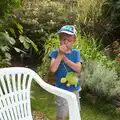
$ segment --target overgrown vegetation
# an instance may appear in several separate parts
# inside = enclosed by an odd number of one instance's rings
[[[5,0],[0,2],[0,60],[1,62],[0,67],[6,67],[11,65],[11,61],[12,57],[10,56],[12,56],[11,51],[16,51],[18,53],[22,53],[26,54],[26,52],[21,49],[21,46],[23,46],[23,48],[28,49],[32,47],[37,51],[38,51],[37,47],[32,40],[31,40],[26,36],[23,35],[23,27],[17,22],[13,13],[13,10],[16,8],[20,7],[20,2],[21,4],[20,0],[14,0],[10,1]]]
[[[27,52],[31,52],[27,62],[31,60],[33,61],[33,65],[40,63],[40,66],[37,67],[37,71],[44,80],[48,80],[52,79],[53,74],[49,72],[49,67],[50,61],[48,55],[51,51],[59,46],[58,36],[55,34],[59,28],[65,24],[74,24],[78,30],[78,35],[76,45],[75,43],[74,48],[80,50],[81,56],[83,60],[83,65],[82,71],[79,75],[81,78],[81,85],[84,90],[88,89],[88,90],[93,92],[100,96],[111,99],[113,97],[120,96],[120,48],[120,43],[118,39],[120,39],[120,33],[119,35],[120,27],[119,23],[120,15],[120,0],[58,0],[5,0],[1,0],[0,3],[0,62],[0,67],[5,67],[10,66],[13,61],[13,58],[18,60],[19,63],[27,56]],[[101,117],[102,120],[112,119],[104,116],[104,118]],[[37,108],[36,102],[32,108]],[[103,48],[109,44],[110,50],[107,46],[105,49]],[[95,119],[93,114],[91,118]],[[91,114],[88,110],[87,114]],[[35,51],[38,51],[37,55]],[[87,116],[83,116],[84,119]],[[107,48],[107,53],[105,53]],[[30,62],[30,67],[32,66]]]
[[[56,32],[57,28],[65,24],[76,24],[78,28],[80,28],[82,32],[90,33],[94,35],[96,37],[100,39],[103,39],[103,45],[105,46],[111,43],[116,40],[120,36],[118,35],[119,31],[119,0],[118,1],[108,0],[71,0],[73,1],[65,0],[56,0],[58,1],[52,0],[41,1],[37,0],[32,0],[28,1],[24,0],[22,2],[23,8],[20,12],[16,12],[18,17],[17,17],[20,22],[24,25],[25,29],[27,29],[27,34],[29,34],[29,35],[34,33],[34,40],[36,37],[36,43],[40,39],[44,40],[44,36],[46,39],[46,35],[52,32]],[[37,37],[39,36],[35,34],[37,33],[41,37]]]
[[[1,2],[0,0],[0,58],[1,64],[0,62],[0,67],[5,67],[10,65],[11,56],[8,51],[9,51],[8,43],[9,44],[11,45],[14,44],[14,40],[10,37],[9,37],[8,33],[5,32],[6,25],[5,27],[6,22],[8,19],[9,14],[11,13],[12,9],[20,5],[19,1],[20,3],[20,1],[13,0],[11,1],[2,0]]]

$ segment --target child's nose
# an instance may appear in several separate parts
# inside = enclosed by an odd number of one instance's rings
[[[64,42],[66,45],[68,41],[66,40],[64,40]]]

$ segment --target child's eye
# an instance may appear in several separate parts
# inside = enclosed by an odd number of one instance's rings
[[[73,40],[68,40],[70,42]]]

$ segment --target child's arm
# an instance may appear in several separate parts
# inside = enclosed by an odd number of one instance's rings
[[[74,71],[79,72],[81,71],[81,64],[82,63],[78,62],[75,63],[70,60],[65,56],[64,55],[63,60],[68,66],[74,70]]]
[[[60,55],[58,55],[56,59],[52,58],[50,66],[51,73],[52,71],[53,73],[57,71],[55,70],[57,70],[62,59],[62,56]]]
[[[56,72],[63,57],[67,49],[65,45],[61,45],[59,49],[59,52],[57,57],[55,58],[57,59],[52,58],[50,66],[51,73],[52,71],[53,73]]]

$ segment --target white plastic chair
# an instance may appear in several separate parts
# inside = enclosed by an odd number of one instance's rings
[[[27,68],[21,67],[13,67],[9,68],[1,68],[0,71],[0,120],[33,120],[32,117],[31,111],[30,94],[31,84],[32,80],[34,80],[44,89],[49,92],[62,97],[66,99],[68,103],[69,108],[69,112],[70,120],[81,120],[78,106],[76,96],[72,93],[58,88],[54,86],[50,85],[45,82],[32,70]]]

